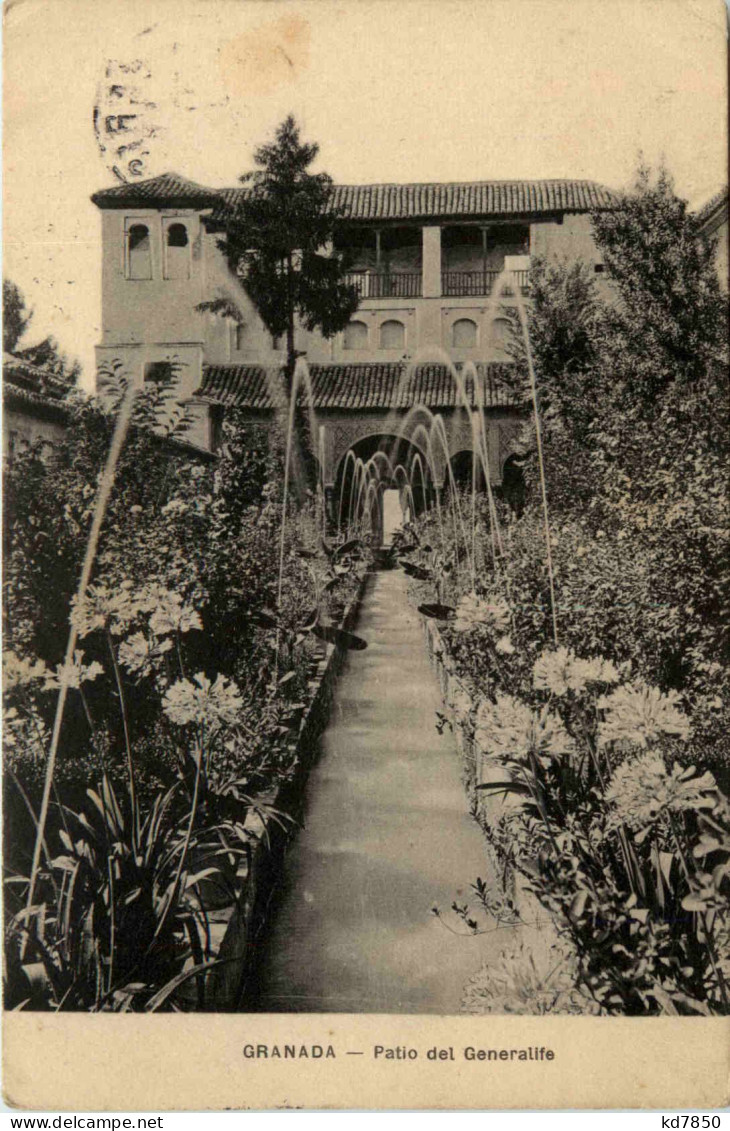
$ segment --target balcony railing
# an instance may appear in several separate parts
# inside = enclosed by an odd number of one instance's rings
[[[361,299],[402,298],[420,297],[422,293],[422,272],[391,272],[357,271],[348,273],[345,277],[345,282],[356,287]],[[492,270],[488,271],[442,271],[442,295],[450,297],[483,297],[491,294],[498,279],[503,272]],[[529,294],[529,270],[507,271],[501,292],[504,296],[513,296],[517,288],[523,296]]]
[[[495,284],[502,272],[494,270],[488,271],[447,271],[442,273],[442,295],[452,297],[479,296],[486,296],[491,294]],[[508,272],[501,293],[507,296],[513,295],[518,287],[521,294],[526,295],[529,290],[529,272],[525,270]]]
[[[403,298],[420,297],[422,293],[422,272],[396,272],[390,273],[382,272],[359,271],[348,273],[345,277],[345,282],[357,287],[361,299],[376,298]]]

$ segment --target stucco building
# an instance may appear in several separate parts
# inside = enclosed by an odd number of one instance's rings
[[[70,385],[54,375],[6,352],[3,359],[3,459],[8,462],[20,447],[40,441],[51,444],[62,436],[68,417],[67,397]]]
[[[518,429],[521,408],[504,377],[508,323],[503,307],[527,298],[527,277],[531,256],[586,261],[600,274],[602,267],[591,233],[589,212],[613,205],[611,191],[587,180],[336,186],[333,199],[342,216],[336,236],[337,247],[348,252],[351,274],[362,301],[346,330],[329,340],[299,328],[296,347],[306,356],[327,488],[333,489],[349,448],[369,456],[382,438],[403,432],[416,447],[423,444],[423,420],[410,410],[419,404],[444,418],[450,460],[472,451],[470,414],[449,368],[467,365],[466,398],[471,409],[482,403],[488,416],[491,478],[499,484]],[[273,341],[237,279],[229,270],[217,243],[227,216],[245,189],[209,189],[173,174],[99,191],[92,199],[101,211],[103,248],[102,339],[96,350],[100,368],[119,362],[140,382],[156,380],[174,364],[182,395],[193,407],[196,422],[192,442],[213,448],[225,406],[236,405],[247,413],[253,437],[260,437],[271,424],[275,409],[269,374],[284,362],[283,342]],[[196,309],[216,297],[232,299],[244,315],[241,323]],[[445,463],[436,469],[436,488],[444,484]]]

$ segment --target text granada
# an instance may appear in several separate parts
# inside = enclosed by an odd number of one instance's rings
[[[243,1048],[243,1057],[249,1059],[320,1059],[337,1058],[332,1045],[306,1044],[245,1044]]]

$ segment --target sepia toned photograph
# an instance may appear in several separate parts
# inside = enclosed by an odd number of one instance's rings
[[[34,1049],[75,1015],[121,1015],[112,1030],[163,1043],[196,1015],[228,1015],[244,1071],[327,1069],[456,1062],[471,1072],[566,1072],[543,1024],[569,1018],[607,1033],[616,1019],[709,1021],[730,1015],[730,656],[728,242],[726,7],[715,0],[470,0],[297,0],[16,1],[5,7],[3,346],[3,756],[4,1014],[11,1057],[36,1018]],[[451,1019],[464,1038],[419,1039],[415,1019]],[[342,1037],[354,1016],[390,1018],[368,1042]],[[273,1015],[296,1015],[298,1026],[265,1029]],[[529,1038],[496,1026],[528,1018]],[[713,1028],[727,1063],[727,1028]],[[320,1021],[340,1015],[336,1039]]]

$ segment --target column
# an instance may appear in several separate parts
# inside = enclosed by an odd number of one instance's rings
[[[441,281],[441,226],[429,226],[422,229],[423,251],[422,284],[424,297],[441,297],[442,292]]]
[[[335,490],[334,485],[326,485],[324,491],[325,515],[326,515],[328,531],[332,530],[336,527],[338,515],[335,512],[335,498],[334,500]]]
[[[484,294],[488,294],[489,290],[487,286],[488,254],[488,227],[481,227],[482,249],[482,268],[483,276]]]
[[[501,440],[501,433],[500,422],[493,420],[488,420],[488,450],[491,482],[496,485],[501,484],[501,469],[500,462]]]

